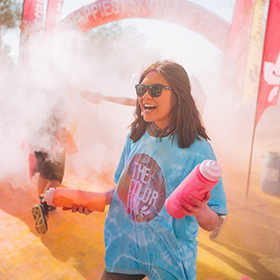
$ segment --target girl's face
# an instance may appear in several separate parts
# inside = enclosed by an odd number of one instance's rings
[[[170,121],[170,113],[172,109],[173,105],[171,99],[173,93],[171,89],[162,88],[162,94],[158,97],[153,97],[149,94],[148,89],[142,97],[137,97],[142,111],[144,120],[147,122],[154,122],[159,128],[163,130],[169,125]],[[156,84],[160,84],[165,86],[169,86],[165,79],[156,71],[152,71],[147,74],[143,80],[141,84],[147,85]]]

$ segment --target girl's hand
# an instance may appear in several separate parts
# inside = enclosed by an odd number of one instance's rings
[[[67,211],[71,210],[73,214],[74,213],[79,212],[81,214],[83,214],[88,215],[92,213],[94,211],[92,211],[85,207],[81,205],[80,206],[76,205],[73,205],[72,208],[64,207],[63,206],[62,210]]]
[[[201,201],[190,195],[189,194],[188,199],[194,204],[192,205],[184,199],[182,197],[180,200],[181,204],[179,206],[182,212],[187,215],[196,217],[202,215],[207,208],[208,208],[207,203],[211,196],[210,192],[206,192],[205,196],[202,201]]]
[[[98,105],[103,99],[103,95],[100,93],[96,93],[90,92],[86,90],[81,90],[80,93],[81,97],[82,97],[92,103],[96,105]]]
[[[183,213],[190,216],[194,216],[196,219],[201,228],[205,230],[210,231],[214,230],[217,225],[219,220],[218,215],[215,211],[211,210],[207,204],[207,203],[211,196],[210,192],[208,192],[207,194],[206,192],[204,199],[201,201],[197,199],[190,195],[189,194],[188,199],[195,205],[192,205],[182,198],[180,199],[181,205],[179,205],[180,208]]]

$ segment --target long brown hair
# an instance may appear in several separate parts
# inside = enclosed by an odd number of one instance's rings
[[[172,88],[174,93],[172,96],[174,105],[170,113],[171,119],[169,126],[164,131],[168,131],[173,130],[173,141],[175,134],[178,134],[178,144],[180,148],[187,148],[194,142],[195,138],[200,139],[200,137],[210,140],[206,132],[206,130],[203,124],[202,119],[191,93],[191,87],[188,75],[185,69],[180,65],[171,61],[166,60],[162,61],[157,61],[145,69],[141,74],[138,82],[141,83],[147,74],[152,71],[158,72],[167,82]],[[138,141],[144,134],[149,123],[145,122],[141,114],[141,109],[137,98],[136,110],[134,114],[135,118],[131,125],[131,130],[130,139],[134,142]]]

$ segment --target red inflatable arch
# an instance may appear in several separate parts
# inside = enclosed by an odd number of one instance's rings
[[[123,19],[134,18],[148,18],[171,22],[187,28],[201,35],[218,47],[223,52],[225,52],[227,47],[230,30],[230,24],[214,13],[194,3],[184,0],[99,0],[84,6],[65,17],[62,21],[62,23],[67,23],[70,21],[76,27],[83,32],[87,32],[93,28],[107,23]]]

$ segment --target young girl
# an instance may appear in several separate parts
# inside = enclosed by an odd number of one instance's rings
[[[134,121],[131,126],[131,131],[127,137],[121,157],[115,175],[116,187],[108,192],[106,203],[110,205],[105,223],[104,233],[106,253],[105,258],[106,267],[100,279],[142,279],[146,276],[150,279],[186,279],[191,280],[196,279],[197,237],[199,226],[208,231],[212,230],[217,226],[219,215],[227,215],[226,200],[222,180],[200,201],[190,196],[189,198],[195,207],[181,199],[181,210],[187,215],[181,219],[174,219],[167,212],[164,205],[165,201],[196,165],[207,159],[216,160],[198,110],[191,94],[191,88],[188,75],[183,67],[172,61],[160,61],[154,63],[142,72],[138,85],[136,85],[137,103]],[[88,209],[74,205],[72,211],[87,214],[91,213]]]

